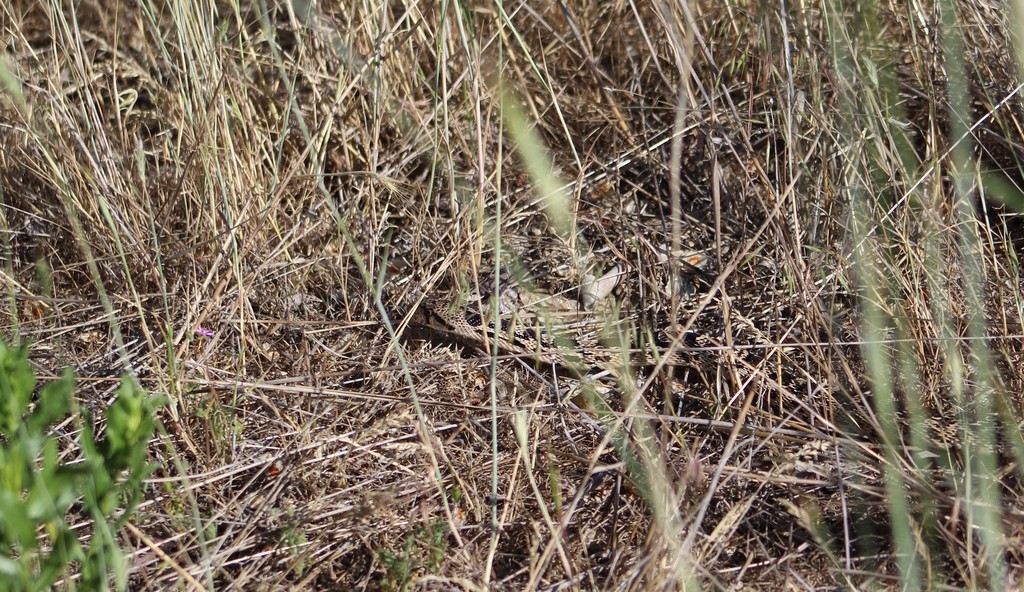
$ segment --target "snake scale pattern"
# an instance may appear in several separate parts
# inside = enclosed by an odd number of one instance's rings
[[[562,321],[557,314],[546,315],[517,309],[503,302],[496,307],[490,298],[471,299],[450,297],[427,297],[421,305],[421,323],[433,329],[441,331],[488,352],[492,351],[495,340],[501,353],[580,373],[595,369],[610,369],[623,367],[624,353],[629,355],[628,366],[635,367],[693,365],[693,357],[687,352],[692,340],[669,338],[663,331],[651,332],[642,341],[651,342],[652,347],[638,348],[621,344],[636,343],[636,339],[626,338],[627,331],[613,331],[612,327],[628,328],[629,324],[610,322],[590,313],[581,313],[569,321]]]

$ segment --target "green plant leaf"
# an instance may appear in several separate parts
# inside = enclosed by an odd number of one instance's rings
[[[29,474],[29,467],[26,459],[25,448],[22,442],[15,442],[0,447],[0,491],[19,494],[22,490]]]
[[[76,379],[73,371],[69,368],[65,370],[61,378],[46,385],[41,391],[38,403],[26,422],[29,432],[33,434],[40,433],[49,425],[63,418],[68,414],[70,407],[70,398],[76,384]]]
[[[10,585],[16,577],[21,573],[21,565],[16,561],[6,556],[0,555],[0,577]]]
[[[24,347],[12,348],[0,342],[0,432],[10,440],[14,438],[16,432],[21,424],[22,418],[27,409],[30,398],[36,383],[36,377],[27,359],[27,353]]]
[[[0,590],[48,590],[74,562],[79,572],[78,587],[84,590],[108,590],[112,574],[119,589],[124,589],[129,565],[117,545],[116,535],[137,504],[152,466],[146,463],[146,448],[155,428],[153,409],[159,400],[150,397],[131,377],[123,376],[115,401],[105,413],[106,424],[100,443],[95,440],[91,413],[82,408],[79,441],[82,459],[70,464],[60,454],[57,438],[48,433],[49,427],[69,414],[77,379],[70,368],[57,380],[43,386],[32,412],[27,412],[37,382],[24,347],[12,348],[0,342]],[[83,512],[92,519],[89,549],[85,551],[67,521],[68,510],[80,499]],[[126,510],[113,515],[120,502]]]
[[[130,377],[123,377],[116,400],[106,412],[107,424],[99,450],[103,454],[108,471],[113,476],[125,469],[142,470],[144,464],[146,444],[154,431],[152,402]]]
[[[51,552],[40,559],[40,567],[39,572],[33,584],[33,590],[45,590],[50,588],[52,584],[65,570],[68,564],[73,561],[82,561],[85,557],[77,537],[67,524],[60,518],[49,523],[46,528],[52,543]]]
[[[0,491],[0,533],[5,541],[18,547],[23,554],[36,548],[37,544],[35,530],[35,523],[30,520],[22,502],[17,495],[6,491]]]

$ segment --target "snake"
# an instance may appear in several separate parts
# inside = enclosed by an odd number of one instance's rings
[[[635,332],[649,337],[647,347],[635,348],[630,345],[636,340],[627,337],[632,332],[622,329],[630,326],[630,320],[602,319],[600,315],[590,314],[569,322],[558,322],[559,313],[539,314],[516,308],[503,301],[496,307],[491,297],[475,298],[434,296],[424,298],[420,307],[422,314],[419,324],[441,331],[486,352],[492,352],[495,345],[501,353],[581,374],[594,370],[628,367],[692,366],[695,358],[687,351],[696,344],[691,333],[679,339],[669,338],[664,330]]]

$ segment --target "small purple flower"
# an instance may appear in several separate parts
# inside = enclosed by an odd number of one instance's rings
[[[199,327],[194,330],[194,334],[201,336],[211,338],[215,335],[215,331],[201,327]]]

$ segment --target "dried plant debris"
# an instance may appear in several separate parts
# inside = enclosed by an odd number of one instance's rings
[[[157,469],[132,527],[122,532],[131,590],[158,590],[185,579],[195,589],[504,590],[734,588],[1006,587],[1020,581],[1022,355],[1021,198],[1019,66],[1007,50],[1016,23],[1003,6],[982,1],[922,4],[751,6],[743,2],[501,4],[489,8],[401,3],[186,3],[174,10],[150,1],[57,8],[16,0],[0,13],[5,52],[0,64],[0,207],[6,280],[5,335],[27,338],[40,376],[73,366],[82,378],[78,406],[103,409],[124,370],[171,402],[160,411],[166,434],[149,447]],[[569,204],[555,221],[553,190]]]

